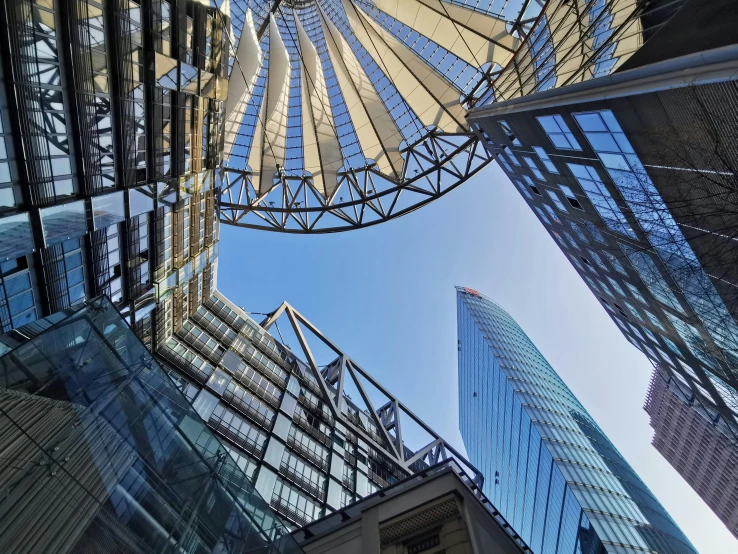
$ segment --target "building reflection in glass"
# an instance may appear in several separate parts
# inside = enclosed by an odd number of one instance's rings
[[[24,332],[29,341],[15,341],[20,335],[2,338],[7,348],[0,360],[0,479],[3,492],[0,502],[0,552],[104,552],[147,553],[151,552],[288,553],[302,552],[266,502],[256,492],[247,477],[106,299],[98,298],[77,309],[35,323]]]

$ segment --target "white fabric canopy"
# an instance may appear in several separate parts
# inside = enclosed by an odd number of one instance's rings
[[[266,97],[263,102],[254,143],[251,150],[248,164],[252,170],[252,181],[254,188],[260,195],[269,191],[273,185],[273,179],[279,167],[283,167],[286,151],[291,66],[289,54],[281,37],[274,17],[270,14],[269,31],[269,61]],[[257,146],[257,139],[261,139],[261,144]]]
[[[504,20],[458,5],[436,0],[373,0],[376,7],[426,37],[430,39],[473,66],[479,67],[488,62],[504,65],[509,61],[518,45],[518,39],[509,34]]]
[[[224,158],[229,157],[252,95],[256,77],[261,66],[261,50],[254,25],[253,15],[250,9],[246,11],[243,30],[236,55],[236,59],[229,83],[228,95],[225,107],[225,121]]]
[[[296,16],[295,19],[303,71],[302,94],[304,169],[313,175],[314,186],[327,197],[331,196],[337,187],[337,172],[343,164],[342,154],[334,125],[333,116],[322,65],[316,50]]]
[[[392,116],[387,109],[356,56],[339,31],[326,15],[321,11],[321,24],[328,52],[331,59],[334,71],[361,147],[366,158],[376,161],[381,172],[399,177],[403,162],[399,152],[399,146],[403,138]]]
[[[342,170],[361,170],[368,164],[392,181],[402,180],[407,164],[400,147],[435,132],[469,134],[465,106],[460,103],[490,64],[505,68],[495,82],[495,93],[500,100],[539,90],[544,71],[553,64],[555,71],[545,84],[551,87],[594,77],[591,1],[573,0],[565,4],[548,2],[535,25],[547,27],[533,36],[546,37],[535,44],[510,32],[511,21],[447,0],[316,0],[310,3],[282,4],[268,14],[268,21],[258,22],[250,9],[246,9],[225,105],[225,158],[237,151],[241,161],[233,167],[250,167],[254,191],[260,199],[272,190],[278,170],[285,178],[311,177],[314,190],[328,202],[339,187]],[[635,18],[626,31],[619,33],[613,57],[626,57],[641,44],[640,24]],[[633,12],[637,0],[609,0],[610,28],[614,30]],[[266,81],[255,96],[263,62],[268,57]],[[290,85],[299,72],[300,92],[290,101]],[[268,33],[268,52],[262,52],[260,44],[265,42],[258,32]],[[256,120],[243,125],[248,113],[259,113]],[[289,141],[289,170],[285,169]]]
[[[378,64],[425,126],[436,126],[448,132],[462,132],[466,130],[464,124],[465,109],[459,102],[459,91],[449,83],[421,58],[377,24],[349,0],[342,0],[347,17],[355,35],[372,58],[379,60]]]
[[[403,37],[385,29],[360,4],[350,0],[329,3],[318,0],[312,4],[277,7],[266,22],[254,21],[258,17],[247,8],[239,38],[225,106],[225,158],[240,156],[230,167],[249,167],[255,196],[262,199],[273,187],[278,169],[287,178],[300,177],[299,168],[312,179],[313,188],[328,201],[338,188],[342,169],[360,169],[369,165],[392,181],[401,180],[407,163],[399,149],[409,140],[423,139],[423,130],[468,134],[461,92],[468,84],[450,82],[439,67],[430,64],[426,53],[420,56]],[[467,82],[486,62],[505,63],[517,42],[499,18],[436,0],[377,0],[376,6],[428,38],[433,52],[449,52],[448,60],[459,60],[473,69],[465,72]],[[300,76],[299,109],[290,108],[290,87],[297,70]],[[268,52],[261,49],[264,39],[258,32],[268,33]],[[260,80],[264,63],[269,64],[263,89]],[[289,142],[289,170],[284,170]],[[259,113],[255,121],[248,119],[247,113]]]

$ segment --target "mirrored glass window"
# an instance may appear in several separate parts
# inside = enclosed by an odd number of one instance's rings
[[[87,228],[85,208],[85,201],[78,201],[51,207],[40,210],[41,214],[41,220],[44,233],[45,242],[47,246],[62,242],[72,237],[77,237],[87,233]]]

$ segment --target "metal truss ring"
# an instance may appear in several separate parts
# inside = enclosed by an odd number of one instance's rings
[[[404,165],[399,179],[393,179],[380,172],[371,164],[361,169],[352,169],[340,172],[339,185],[335,192],[327,199],[315,189],[310,176],[281,174],[267,193],[258,195],[251,183],[250,172],[223,167],[220,218],[223,223],[246,228],[288,233],[309,234],[331,233],[357,229],[388,221],[414,211],[453,190],[485,167],[492,159],[477,136],[471,133],[450,133],[433,130],[426,136],[402,150]]]

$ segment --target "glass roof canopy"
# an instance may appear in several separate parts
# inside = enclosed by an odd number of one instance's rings
[[[224,164],[221,203],[221,222],[245,227],[297,233],[325,233],[359,228],[401,216],[445,194],[479,171],[490,159],[466,121],[466,112],[512,58],[542,7],[536,0],[276,0],[266,1],[224,0],[231,12],[232,67],[225,110]]]

